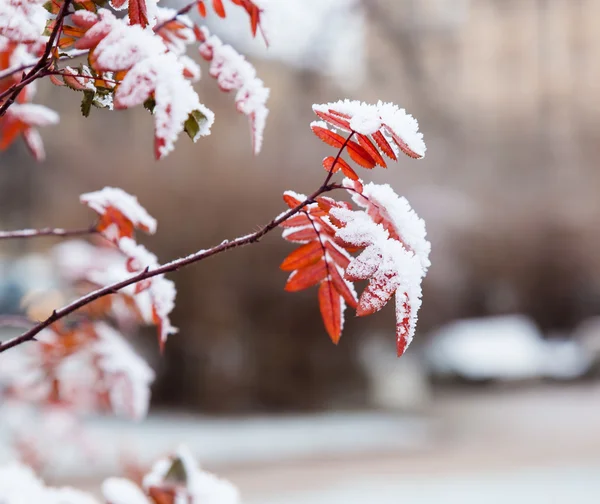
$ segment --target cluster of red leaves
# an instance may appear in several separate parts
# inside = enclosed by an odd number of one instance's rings
[[[327,218],[332,207],[348,207],[344,202],[337,202],[330,198],[322,197],[314,203],[308,205],[299,213],[281,224],[285,229],[283,236],[287,241],[304,244],[286,257],[280,267],[283,271],[292,271],[284,290],[294,292],[319,284],[319,303],[322,316],[326,329],[333,342],[338,343],[343,326],[343,314],[345,303],[353,308],[357,308],[357,297],[353,287],[344,277],[344,273],[351,259],[349,253],[353,248],[336,238],[336,230]],[[284,200],[291,209],[301,204],[303,199],[292,193],[284,193]]]
[[[337,344],[340,338],[343,324],[344,301],[356,311],[356,316],[366,316],[379,311],[394,295],[401,296],[401,309],[397,309],[397,348],[399,356],[403,354],[409,342],[407,336],[411,328],[411,300],[406,292],[398,292],[398,274],[377,272],[377,267],[347,269],[353,258],[349,253],[362,252],[369,244],[345,244],[335,233],[345,225],[332,215],[331,210],[337,208],[353,209],[350,204],[321,197],[316,202],[308,204],[297,214],[282,223],[284,240],[303,244],[286,258],[280,266],[282,270],[293,271],[284,289],[296,292],[320,283],[318,296],[320,309],[325,327],[332,341]],[[389,239],[397,241],[408,251],[413,252],[406,244],[385,207],[377,201],[371,200],[363,194],[364,187],[356,172],[342,156],[345,150],[352,161],[363,168],[372,169],[376,166],[388,167],[384,157],[397,161],[396,150],[390,142],[409,157],[418,158],[423,157],[412,150],[401,134],[385,124],[371,134],[359,133],[350,126],[352,115],[332,108],[325,111],[315,108],[317,116],[328,123],[333,129],[317,123],[312,123],[311,128],[317,137],[327,144],[338,149],[337,156],[328,156],[323,161],[323,168],[332,175],[340,171],[351,181],[345,188],[361,205],[374,224],[379,224],[389,233]],[[286,193],[283,198],[290,208],[294,209],[303,203],[304,197]],[[370,281],[357,300],[354,281]],[[332,129],[348,131],[346,138]]]
[[[258,29],[260,28],[265,42],[269,45],[261,25],[261,17],[263,10],[250,0],[231,0],[232,3],[245,9],[248,14],[250,19],[252,35],[255,37]],[[226,18],[226,12],[223,0],[212,0],[212,5],[213,9],[218,16],[222,18]],[[202,0],[198,0],[197,5],[197,9],[200,15],[203,17],[207,16],[206,1]]]

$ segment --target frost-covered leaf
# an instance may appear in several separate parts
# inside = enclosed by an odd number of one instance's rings
[[[418,130],[418,123],[413,117],[392,103],[384,103],[380,101],[376,105],[371,105],[357,101],[342,100],[332,103],[313,105],[313,110],[319,118],[331,125],[333,129],[350,130],[358,134],[359,144],[378,165],[385,166],[383,159],[375,153],[375,144],[387,156],[394,160],[399,151],[413,158],[422,158],[425,154],[426,149],[422,134]],[[355,152],[356,159],[352,158],[362,165],[358,159],[365,159],[361,152]]]
[[[80,201],[88,206],[99,214],[100,218],[97,228],[107,238],[116,243],[123,237],[132,238],[135,229],[139,229],[147,233],[153,234],[156,230],[156,221],[139,203],[136,197],[129,194],[119,188],[106,187],[102,190],[80,195]]]
[[[142,485],[147,495],[151,497],[155,503],[182,503],[186,502],[202,504],[240,504],[240,498],[238,490],[230,483],[200,469],[189,450],[181,446],[174,455],[156,462],[149,473],[145,476]]]
[[[406,200],[396,195],[390,186],[371,183],[363,186],[362,192],[350,191],[355,202],[365,210],[354,211],[344,208],[332,208],[331,215],[342,223],[335,235],[344,242],[362,248],[362,252],[350,262],[345,271],[345,278],[350,281],[361,280],[369,280],[368,284],[361,294],[357,306],[357,316],[369,315],[382,309],[394,295],[396,296],[397,342],[398,355],[402,355],[412,340],[417,322],[417,313],[421,303],[421,283],[430,264],[429,259],[430,244],[426,239],[425,224],[414,212]],[[351,188],[357,183],[346,180],[344,184]]]
[[[252,133],[253,150],[255,154],[259,153],[262,146],[264,130],[268,113],[266,102],[269,96],[270,90],[264,86],[263,81],[256,76],[256,71],[252,65],[230,45],[225,44],[215,35],[211,35],[207,28],[201,27],[199,35],[203,38],[199,48],[200,55],[206,60],[211,62],[209,74],[216,79],[219,86],[223,91],[236,91],[235,101],[237,110],[248,117]]]

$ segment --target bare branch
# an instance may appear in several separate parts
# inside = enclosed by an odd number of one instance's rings
[[[47,236],[65,237],[69,237],[93,234],[98,232],[95,225],[88,228],[70,230],[59,228],[26,229],[10,231],[0,231],[0,240],[24,238],[31,238]]]
[[[237,247],[243,246],[258,242],[261,238],[276,228],[283,222],[298,213],[322,194],[334,190],[337,186],[329,184],[334,169],[341,155],[354,133],[352,131],[339,150],[323,184],[313,193],[297,206],[281,214],[255,232],[230,241],[226,240],[208,250],[202,250],[190,255],[170,262],[153,269],[148,268],[119,282],[98,289],[85,295],[60,309],[53,312],[50,316],[19,336],[6,341],[0,344],[0,353],[34,339],[37,334],[55,322],[98,299],[114,293],[132,284],[160,275],[176,271],[184,267]]]

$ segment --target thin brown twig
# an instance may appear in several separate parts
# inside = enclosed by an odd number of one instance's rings
[[[98,232],[95,225],[87,228],[77,229],[49,228],[33,229],[25,229],[10,231],[0,231],[0,240],[27,238],[31,238],[48,236],[63,237],[72,237],[93,234]]]
[[[128,286],[149,278],[176,271],[184,267],[237,247],[243,246],[258,242],[264,236],[311,203],[315,202],[317,197],[336,188],[329,184],[335,166],[354,133],[352,132],[338,151],[331,169],[322,185],[302,202],[295,207],[281,214],[255,232],[229,241],[224,241],[218,245],[206,250],[202,250],[190,255],[170,262],[153,269],[148,268],[128,278],[105,287],[100,288],[76,300],[60,309],[54,311],[50,316],[19,336],[6,341],[0,344],[0,353],[31,340],[44,329],[75,311],[100,298],[115,293]]]
[[[24,75],[20,82],[12,86],[5,92],[0,95],[0,100],[5,100],[0,107],[0,117],[2,117],[17,98],[24,87],[25,87],[38,78],[43,77],[44,70],[48,70],[49,64],[51,64],[50,56],[66,15],[73,0],[65,0],[56,18],[54,27],[47,43],[43,54],[35,65],[28,73]]]

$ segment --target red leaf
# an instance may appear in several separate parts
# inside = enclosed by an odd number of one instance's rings
[[[311,221],[305,214],[298,214],[300,215],[295,215],[289,218],[283,222],[278,226],[286,228],[293,227],[299,227],[309,225]]]
[[[0,151],[5,150],[16,138],[26,127],[21,121],[15,120],[5,116],[2,118],[0,118]]]
[[[374,139],[378,146],[386,156],[395,161],[397,161],[397,157],[393,149],[389,143],[385,138],[381,131],[377,131],[372,135]]]
[[[356,163],[365,168],[370,169],[376,166],[376,162],[370,154],[361,146],[357,143],[353,141],[349,141],[347,145],[347,150],[350,156]]]
[[[295,242],[304,242],[314,240],[318,237],[317,233],[312,225],[289,233],[284,234],[284,239],[288,241]]]
[[[351,130],[349,121],[341,117],[328,113],[316,110],[315,109],[315,114],[320,118],[334,126],[345,129],[349,131]]]
[[[351,119],[351,116],[347,114],[337,111],[334,109],[329,109],[329,113],[333,114],[340,117],[348,119]]]
[[[337,246],[332,243],[327,239],[324,244],[327,251],[332,258],[335,263],[345,270],[350,262],[350,258],[340,251]]]
[[[197,3],[197,9],[201,17],[205,18],[207,14],[206,7],[204,1],[200,0]]]
[[[377,275],[370,280],[368,285],[362,293],[360,297],[356,313],[357,317],[370,315],[382,309],[395,293],[397,286],[392,280],[392,277],[385,275]]]
[[[331,156],[324,158],[322,164],[326,172],[332,171],[332,167],[333,169],[333,173],[336,173],[340,168],[339,158],[336,162],[335,157]]]
[[[324,260],[321,260],[316,263],[299,270],[293,273],[290,276],[285,286],[285,290],[289,292],[293,292],[305,289],[314,285],[315,285],[325,278],[327,274],[326,264]]]
[[[253,4],[250,10],[251,26],[252,36],[256,36],[257,29],[259,24],[260,11],[258,7],[254,5]]]
[[[340,166],[342,173],[348,178],[355,181],[359,180],[359,177],[353,169],[345,160],[340,157],[338,160],[338,163]]]
[[[333,343],[337,344],[341,336],[342,326],[342,305],[340,295],[333,287],[331,282],[327,281],[321,283],[318,294],[319,300],[319,304],[321,313],[325,327]]]
[[[130,24],[138,24],[145,28],[149,23],[148,21],[146,4],[145,0],[129,0],[129,6],[128,10],[130,22]]]
[[[280,267],[283,271],[291,271],[309,266],[317,262],[323,255],[323,249],[319,241],[313,241],[300,247],[291,253],[285,258]]]
[[[222,0],[213,0],[213,8],[218,16],[222,18],[226,18],[226,14]]]
[[[377,148],[367,136],[361,134],[357,134],[357,138],[358,142],[369,154],[375,160],[377,164],[385,168],[387,166],[385,161],[379,152]]]
[[[283,194],[283,198],[285,202],[289,207],[293,209],[301,204],[301,201],[299,200],[288,192],[287,192]]]
[[[357,300],[356,295],[350,287],[347,281],[343,279],[335,265],[330,265],[329,269],[331,281],[333,285],[337,291],[344,299],[349,306],[355,309],[357,306]]]
[[[412,158],[417,159],[423,158],[422,156],[413,151],[404,140],[401,139],[391,128],[384,124],[387,132],[391,135],[393,140],[403,153]]]
[[[312,125],[311,128],[315,135],[319,137],[322,141],[331,146],[336,148],[340,148],[344,145],[345,141],[344,137],[332,131],[317,125]]]

